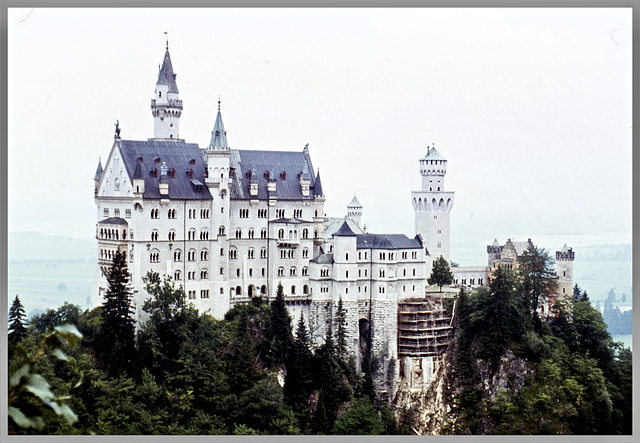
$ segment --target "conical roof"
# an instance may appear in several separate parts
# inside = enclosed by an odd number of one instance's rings
[[[178,93],[178,88],[176,82],[176,75],[173,71],[172,65],[168,48],[167,46],[162,66],[160,69],[158,77],[157,85],[168,85],[168,91]]]
[[[314,185],[314,192],[315,196],[321,196],[325,195],[323,193],[319,172],[319,170],[316,175],[316,177]]]
[[[229,146],[226,137],[226,133],[222,119],[221,115],[220,106],[220,101],[218,101],[218,111],[216,119],[212,133],[210,144],[209,146],[213,148],[228,148]]]
[[[351,229],[348,224],[346,220],[345,220],[339,229],[332,235],[337,236],[358,236]]]
[[[140,157],[138,159],[134,173],[132,179],[144,179],[144,176],[142,172]]]
[[[101,177],[103,173],[103,169],[101,164],[101,160],[99,158],[99,164],[98,164],[94,178],[94,180],[99,180]]]
[[[349,204],[348,207],[357,207],[362,208],[362,206],[358,200],[355,194],[352,200]]]
[[[424,160],[443,160],[441,161],[447,160],[435,149],[437,148],[433,147],[429,149],[428,150],[427,154],[421,159]]]

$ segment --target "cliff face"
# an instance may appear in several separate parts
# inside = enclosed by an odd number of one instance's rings
[[[402,420],[408,423],[416,434],[423,435],[464,434],[471,432],[466,425],[464,414],[472,413],[480,417],[488,417],[487,410],[496,402],[511,402],[528,380],[535,375],[525,359],[515,356],[511,350],[507,350],[502,357],[497,370],[493,371],[487,361],[475,359],[475,368],[479,377],[476,386],[480,395],[474,411],[460,411],[454,407],[455,399],[463,394],[462,388],[456,381],[452,363],[453,344],[437,363],[430,382],[420,386],[412,385],[410,374],[402,374],[394,405]],[[482,420],[474,433],[487,434],[492,433],[493,423],[489,420]]]

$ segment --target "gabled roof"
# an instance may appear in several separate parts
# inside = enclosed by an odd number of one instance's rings
[[[311,223],[310,221],[306,221],[294,217],[290,218],[281,218],[275,219],[270,221],[270,223],[290,224],[294,224]]]
[[[405,234],[362,234],[357,236],[357,249],[421,249],[423,245],[419,237],[417,236],[410,240]]]
[[[334,238],[336,236],[357,236],[351,229],[348,224],[346,220],[345,220],[339,229],[333,234]]]
[[[101,164],[101,160],[99,158],[99,164],[98,164],[94,178],[94,180],[100,180],[101,177],[103,173],[103,169]]]
[[[142,164],[140,160],[140,158],[138,158],[136,163],[136,167],[134,173],[132,177],[133,180],[138,179],[144,179],[144,176],[142,170]]]
[[[345,221],[347,222],[350,228],[354,233],[359,234],[364,234],[364,231],[350,218],[340,217],[342,218],[330,218],[327,223],[326,227],[324,231],[323,236],[325,240],[330,240],[335,232],[337,232]]]
[[[168,85],[168,91],[178,93],[178,89],[175,78],[176,78],[176,74],[173,71],[172,65],[169,53],[168,46],[167,46],[162,66],[160,69],[158,76],[157,85]]]
[[[332,264],[334,263],[333,254],[328,254],[322,253],[310,260],[310,262],[321,264]]]
[[[207,187],[203,185],[206,168],[202,153],[197,144],[189,143],[178,140],[163,140],[153,139],[146,141],[124,140],[117,140],[116,144],[121,153],[128,175],[133,179],[137,172],[145,181],[145,191],[143,197],[147,199],[158,199],[163,198],[159,192],[158,182],[160,177],[162,161],[166,163],[167,171],[175,171],[175,176],[169,175],[167,179],[169,183],[169,199],[209,200],[213,199]],[[153,169],[157,169],[158,178],[153,176]],[[192,178],[188,175],[192,170]],[[141,171],[136,171],[139,165]],[[160,163],[155,162],[159,157]]]
[[[124,225],[128,225],[128,222],[124,219],[120,217],[112,217],[100,221],[99,224],[107,224]]]
[[[267,180],[276,181],[275,197],[279,200],[312,200],[319,195],[315,187],[317,180],[313,173],[312,163],[308,153],[291,151],[241,150],[230,150],[230,168],[236,171],[230,187],[230,198],[237,200],[247,200],[256,199],[256,196],[250,196],[250,182],[255,182],[254,177],[257,177],[258,185],[258,191],[257,200],[268,200]],[[303,197],[299,177],[304,171],[305,160],[308,165],[310,184],[310,190],[309,197]],[[267,171],[270,178],[266,178]]]

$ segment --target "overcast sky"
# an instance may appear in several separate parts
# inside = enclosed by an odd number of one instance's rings
[[[8,46],[9,232],[32,231],[91,239],[95,233],[96,209],[93,199],[93,179],[99,156],[105,161],[112,147],[115,121],[119,119],[122,138],[144,140],[154,136],[150,105],[168,30],[169,47],[184,109],[180,122],[180,138],[207,147],[220,98],[228,142],[233,149],[302,150],[308,142],[314,167],[320,169],[328,216],[343,216],[354,192],[364,207],[363,220],[370,232],[415,234],[411,191],[420,189],[419,160],[433,144],[448,161],[445,188],[456,192],[451,218],[452,259],[463,264],[484,264],[488,242],[530,238],[548,248],[632,241],[632,9],[585,9],[73,9],[9,9]]]

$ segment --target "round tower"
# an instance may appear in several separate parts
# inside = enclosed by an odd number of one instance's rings
[[[450,263],[450,212],[454,203],[454,191],[445,191],[444,180],[447,169],[447,161],[434,147],[428,148],[426,155],[419,161],[422,180],[422,190],[412,192],[412,202],[415,212],[415,225],[416,233],[422,237],[423,243],[426,247],[426,251],[432,262],[442,255]]]
[[[559,298],[562,298],[573,293],[573,262],[575,258],[575,252],[565,244],[560,251],[556,251],[556,272],[558,276],[558,294]]]
[[[178,88],[176,82],[176,75],[173,71],[167,43],[166,50],[163,62],[159,70],[158,78],[155,90],[154,97],[151,101],[151,108],[154,119],[154,139],[179,139],[179,120],[183,108],[182,101],[178,99]]]
[[[359,202],[354,192],[354,197],[347,207],[347,217],[351,219],[360,227],[362,227],[361,222],[363,206]]]

